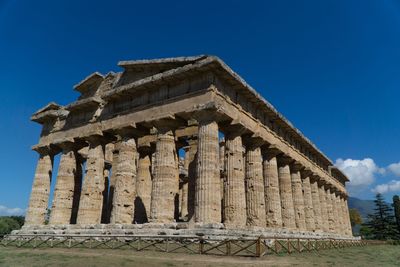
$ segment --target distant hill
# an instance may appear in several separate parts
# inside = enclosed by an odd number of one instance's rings
[[[357,198],[351,197],[349,197],[348,200],[348,204],[350,209],[354,209],[358,210],[364,222],[365,220],[366,222],[367,216],[368,214],[372,214],[374,211],[375,205],[373,200],[362,200]]]

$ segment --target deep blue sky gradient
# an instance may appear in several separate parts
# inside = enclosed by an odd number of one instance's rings
[[[370,156],[381,167],[399,161],[400,141],[399,107],[400,91],[400,1],[392,0],[258,1],[176,1],[48,1],[0,0],[0,148],[0,160],[3,165],[1,173],[0,205],[25,208],[27,204],[37,157],[29,148],[38,141],[40,126],[29,121],[29,115],[52,100],[65,105],[79,96],[71,87],[92,72],[120,71],[116,62],[123,60],[207,54],[219,56],[257,90],[333,160],[340,158],[362,159]],[[393,177],[377,177],[377,183],[393,179]],[[373,194],[367,189],[360,197],[370,198]]]

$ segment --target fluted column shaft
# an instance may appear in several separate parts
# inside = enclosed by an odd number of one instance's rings
[[[150,148],[145,148],[140,151],[138,162],[138,170],[136,188],[135,208],[135,212],[134,221],[140,223],[144,223],[148,222],[149,217],[150,213],[151,197],[152,186],[151,167],[151,161],[150,156],[151,158]]]
[[[201,223],[221,223],[220,186],[219,159],[219,150],[218,127],[217,122],[203,118],[202,117],[199,121],[197,160],[197,177],[195,187],[196,194],[195,195],[195,221]]]
[[[328,210],[326,196],[325,186],[321,184],[319,187],[319,194],[321,211],[322,225],[321,223],[323,232],[329,232],[329,227]]]
[[[336,204],[336,195],[333,188],[332,190],[331,188],[331,200],[332,204],[333,222],[333,232],[338,234],[339,232],[339,228],[340,226],[338,222],[338,215],[339,217],[338,210]]]
[[[178,181],[176,175],[177,171],[176,156],[176,149],[174,135],[172,130],[166,127],[158,128],[155,157],[154,174],[152,184],[152,195],[150,213],[150,221],[160,223],[174,222],[175,202],[175,197],[177,189],[177,185]]]
[[[349,212],[348,203],[347,199],[343,199],[344,208],[345,214],[346,229],[346,232],[348,236],[352,236],[352,229],[350,219]]]
[[[194,220],[195,205],[196,193],[197,174],[197,170],[198,152],[197,154],[198,146],[198,142],[197,138],[190,138],[188,141],[189,146],[188,165],[188,193],[187,197],[188,205],[187,210],[188,208],[188,218],[187,218],[189,221]]]
[[[85,176],[83,184],[77,220],[77,224],[99,224],[101,221],[103,202],[104,180],[104,148],[102,144],[99,140],[96,139],[89,141],[88,159],[87,157]]]
[[[246,192],[247,214],[247,225],[261,227],[265,227],[266,223],[265,201],[263,171],[261,150],[260,147],[256,147],[249,145],[246,151],[246,162],[245,173],[246,171],[245,180]]]
[[[325,194],[327,206],[328,219],[329,231],[331,233],[335,231],[335,220],[334,215],[335,217],[334,210],[333,212],[334,207],[332,199],[332,196],[330,188],[328,188],[325,190]]]
[[[244,227],[246,224],[246,207],[244,174],[243,149],[242,139],[241,136],[234,134],[227,134],[226,137],[225,151],[226,163],[226,181],[224,187],[224,225],[231,227]]]
[[[185,175],[180,193],[181,204],[180,215],[182,219],[187,219],[188,217],[188,174],[190,159],[190,146],[188,146],[184,148],[185,153],[184,160],[184,165],[183,167]]]
[[[312,180],[311,183],[311,192],[313,208],[314,217],[315,229],[317,231],[321,231],[323,230],[323,226],[321,206],[319,194],[319,190],[317,181]]]
[[[292,168],[291,175],[291,179],[293,195],[293,200],[295,215],[296,228],[301,231],[305,231],[306,229],[305,218],[304,201],[302,185],[301,176],[299,168],[293,166]]]
[[[305,220],[306,230],[309,231],[314,231],[316,230],[315,225],[315,220],[314,209],[313,205],[311,188],[310,177],[307,175],[303,177],[302,182],[304,201],[304,208]]]
[[[263,165],[263,169],[265,188],[265,193],[266,215],[266,226],[273,228],[278,228],[282,227],[282,218],[281,203],[280,192],[278,171],[277,160],[276,156],[272,156],[267,153],[264,157]]]
[[[289,229],[296,229],[295,215],[292,189],[291,174],[290,170],[289,163],[286,159],[278,158],[278,169],[279,181],[281,201],[282,215],[282,227]]]
[[[115,144],[112,153],[112,166],[111,175],[109,181],[109,190],[107,206],[108,210],[108,216],[110,219],[111,222],[111,216],[113,208],[113,201],[116,183],[116,171],[118,162],[119,152],[118,148]]]
[[[118,160],[115,172],[116,183],[113,198],[113,207],[111,215],[111,223],[116,224],[130,224],[133,222],[134,214],[134,202],[136,194],[136,179],[137,171],[135,158],[137,151],[135,139],[128,137],[123,137],[121,141],[116,145],[119,152]]]
[[[77,159],[77,153],[69,146],[64,148],[60,160],[54,193],[53,202],[50,216],[49,225],[66,224],[74,223],[72,221],[73,217],[77,218],[75,213],[74,215],[74,202],[76,203],[76,200],[74,201],[74,197],[77,197],[75,190],[81,186],[77,187],[76,183],[81,183],[82,175],[81,163]]]
[[[25,225],[44,225],[45,221],[45,217],[47,212],[49,198],[53,164],[53,156],[48,150],[39,151],[39,159],[37,165],[31,192],[28,210],[27,211],[25,221]]]
[[[341,235],[344,235],[345,229],[345,224],[344,220],[342,204],[339,194],[335,194],[335,198],[337,214],[338,214],[337,219],[337,233]]]

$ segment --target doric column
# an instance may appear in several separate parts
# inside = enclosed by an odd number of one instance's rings
[[[343,212],[342,203],[340,197],[339,192],[336,192],[335,195],[336,208],[338,216],[337,217],[337,233],[341,235],[345,235],[345,225]]]
[[[188,172],[189,166],[190,160],[189,162],[190,156],[190,146],[183,147],[185,152],[184,159],[184,164],[183,168],[184,172],[184,176],[182,179],[182,186],[180,192],[181,206],[180,213],[180,217],[185,221],[187,220],[188,216]]]
[[[310,179],[311,185],[311,192],[313,208],[314,217],[315,229],[317,231],[323,231],[323,226],[321,206],[319,194],[319,190],[317,181],[318,177],[313,175]]]
[[[52,151],[48,148],[40,148],[35,150],[39,153],[39,159],[37,165],[31,192],[28,210],[27,211],[25,221],[25,225],[44,225],[47,212],[52,174],[53,162],[53,155]]]
[[[321,180],[318,181],[319,189],[319,193],[321,212],[322,224],[322,228],[323,232],[329,232],[329,225],[327,205],[326,194],[324,182]]]
[[[81,163],[74,143],[67,142],[59,145],[62,149],[62,152],[60,160],[54,193],[53,201],[49,223],[50,225],[69,224],[73,223],[74,216],[76,222],[76,207],[74,210],[74,203],[79,203],[79,199],[73,199],[80,195],[75,191],[81,189],[82,171]]]
[[[187,220],[190,221],[194,220],[195,202],[196,196],[196,192],[197,170],[197,157],[198,143],[197,136],[193,136],[187,139],[187,140],[189,147],[188,154],[189,152],[188,159],[188,194],[187,198],[188,204],[188,213]]]
[[[289,166],[293,159],[283,156],[279,156],[278,159],[278,169],[280,192],[281,199],[282,217],[282,227],[289,229],[296,229],[295,215],[293,199],[292,187],[290,167]]]
[[[90,137],[88,139],[89,145],[88,156],[86,164],[85,176],[83,182],[78,214],[77,223],[81,225],[90,224],[99,224],[101,220],[103,202],[104,180],[104,147],[102,143],[102,139],[99,137]]]
[[[352,228],[350,220],[348,205],[348,203],[347,198],[343,198],[344,211],[346,227],[346,233],[348,236],[352,236]]]
[[[246,148],[245,175],[245,181],[247,212],[247,225],[249,226],[266,227],[266,216],[265,203],[264,186],[263,171],[262,158],[260,144],[255,143],[250,140],[248,140]]]
[[[219,158],[220,178],[220,182],[221,202],[221,207],[225,206],[224,205],[224,191],[225,191],[224,187],[226,182],[225,161],[225,138],[222,138],[219,143]],[[225,217],[223,208],[221,208],[221,217],[223,218]]]
[[[338,215],[339,217],[338,210],[336,204],[336,197],[335,190],[332,186],[330,190],[331,194],[332,211],[333,217],[333,226],[332,228],[334,233],[338,233],[340,232],[339,230]]]
[[[304,201],[302,183],[300,170],[303,168],[301,164],[296,162],[292,164],[290,168],[291,170],[291,182],[292,186],[293,200],[295,215],[296,228],[301,231],[305,231],[306,229],[305,218]]]
[[[266,226],[272,228],[282,228],[282,219],[281,202],[279,180],[277,160],[276,155],[279,153],[276,149],[268,148],[264,150],[263,161],[263,170],[265,189],[266,218]]]
[[[310,180],[311,172],[305,169],[302,173],[302,183],[304,202],[304,208],[305,220],[306,230],[309,231],[314,231],[316,230],[315,223],[315,217],[313,203],[312,197],[311,184]]]
[[[112,152],[112,166],[111,175],[109,181],[109,191],[107,207],[108,209],[108,216],[110,219],[111,221],[111,217],[113,206],[113,201],[116,183],[116,167],[118,163],[119,151],[116,145],[114,143],[114,148]]]
[[[229,227],[244,227],[246,224],[246,202],[245,195],[244,168],[243,155],[244,155],[242,139],[236,132],[226,133],[225,156],[226,168],[226,182],[224,186],[224,224]]]
[[[173,124],[166,121],[159,121],[157,124],[157,136],[154,171],[152,185],[152,195],[150,213],[150,222],[163,223],[173,222],[175,213],[175,197],[177,189],[177,183],[179,182],[177,179],[176,148],[173,130]]]
[[[113,207],[110,221],[113,224],[130,224],[133,222],[134,214],[134,204],[136,193],[136,163],[135,159],[137,151],[135,138],[122,135],[121,141],[116,144],[119,153],[118,160],[115,171],[116,173],[116,181],[113,199]]]
[[[150,144],[139,147],[138,171],[136,183],[136,196],[134,205],[135,209],[134,221],[138,223],[147,223],[149,218],[150,213],[151,197],[152,186],[151,167],[151,149]]]
[[[218,124],[210,116],[206,114],[198,114],[199,129],[198,134],[197,165],[197,177],[195,185],[195,222],[202,223],[221,223],[221,201],[219,162],[219,147]]]
[[[326,199],[328,218],[329,232],[333,233],[335,230],[335,220],[334,215],[335,217],[333,210],[334,206],[332,200],[332,196],[330,188],[330,185],[327,185],[327,187],[325,191],[325,195]]]

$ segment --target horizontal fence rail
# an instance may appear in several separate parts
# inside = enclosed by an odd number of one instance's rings
[[[205,238],[197,236],[156,236],[100,235],[9,235],[3,238],[0,243],[1,246],[11,246],[19,248],[75,248],[128,249],[136,251],[147,251],[166,252],[212,255],[259,257],[274,254],[288,254],[317,251],[329,249],[339,249],[347,247],[364,246],[370,243],[363,240],[333,239],[291,238],[262,237],[256,238],[233,238],[221,240]]]

